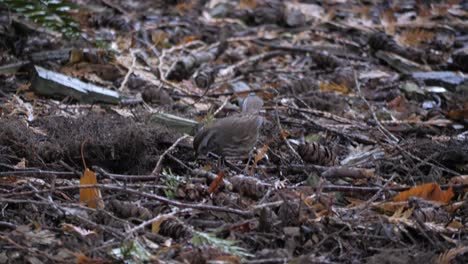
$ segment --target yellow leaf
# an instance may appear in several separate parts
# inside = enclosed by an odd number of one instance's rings
[[[102,209],[104,208],[104,204],[102,199],[100,190],[96,187],[92,187],[90,188],[80,188],[80,202],[85,203],[88,207]],[[87,168],[86,167],[83,177],[81,177],[80,181],[80,185],[88,185],[97,184],[97,179],[95,173]]]
[[[387,213],[393,213],[397,211],[398,209],[403,208],[408,205],[406,201],[403,202],[385,202],[373,204],[373,208],[377,208]]]
[[[320,91],[327,92],[336,92],[340,93],[345,94],[349,93],[349,88],[344,85],[333,82],[327,83],[329,82],[321,82],[319,85],[319,87]]]
[[[69,62],[69,64],[74,64],[80,62],[84,60],[84,52],[82,50],[72,49],[70,53]]]
[[[169,218],[168,216],[161,216],[163,217],[159,217],[154,221],[152,223],[151,232],[156,234],[159,233],[160,229],[160,227],[162,223],[163,222]]]

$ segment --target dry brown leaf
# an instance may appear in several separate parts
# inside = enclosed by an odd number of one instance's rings
[[[371,206],[373,207],[382,210],[387,213],[393,213],[397,211],[398,209],[403,208],[407,206],[407,202],[405,201],[401,201],[403,202],[388,202],[376,203]]]
[[[463,229],[465,227],[461,222],[454,220],[446,227],[460,230]]]
[[[78,234],[80,237],[85,238],[92,236],[97,236],[97,233],[94,231],[87,230],[80,227],[75,226],[75,225],[65,223],[61,225],[61,228],[63,231],[75,234]]]
[[[208,191],[209,194],[216,192],[223,184],[223,180],[225,173],[224,171],[220,171],[215,179],[210,185],[207,191]]]
[[[83,50],[79,49],[73,49],[70,51],[69,64],[74,64],[79,62],[84,61],[84,55]]]
[[[80,202],[85,203],[88,207],[102,209],[104,208],[104,203],[102,199],[100,190],[96,187],[92,187],[90,188],[80,188]],[[90,185],[97,184],[97,178],[94,172],[86,167],[83,177],[81,177],[80,181],[80,185]]]
[[[133,38],[129,38],[128,36],[122,35],[124,36],[119,36],[117,37],[115,42],[117,45],[117,46],[120,51],[127,51],[131,48],[133,43],[132,42]]]
[[[285,139],[289,137],[290,136],[290,132],[284,129],[281,130],[279,135],[281,139]]]
[[[163,47],[163,45],[167,39],[168,38],[168,34],[165,32],[161,30],[158,30],[151,33],[151,37],[153,44],[157,46],[158,47]]]
[[[0,177],[0,183],[7,183],[9,184],[17,182],[17,178],[14,176],[4,176]]]
[[[444,209],[448,212],[453,213],[459,209],[459,208],[463,208],[468,201],[463,200],[461,201],[452,203],[445,206],[444,205]]]
[[[252,175],[255,168],[258,162],[259,161],[264,158],[269,148],[267,144],[265,144],[257,153],[257,154],[254,159],[254,162],[252,166],[250,171],[250,175]]]
[[[423,29],[410,29],[404,31],[397,37],[397,41],[403,45],[406,46],[416,46],[422,43],[427,42],[434,38],[435,34],[433,31],[431,31]]]
[[[199,37],[195,36],[191,35],[193,36],[187,36],[183,38],[182,43],[179,44],[187,44],[196,40],[198,40],[198,38]]]
[[[402,207],[398,208],[390,218],[391,223],[393,221],[399,222],[397,221],[399,220],[406,220],[410,218],[414,210],[414,208],[410,208],[407,210],[405,210],[405,206],[400,206]]]
[[[468,246],[465,246],[461,247],[453,248],[439,255],[438,259],[433,263],[440,264],[448,264],[452,263],[451,261],[457,256],[468,252]]]
[[[107,260],[101,259],[96,259],[90,258],[85,255],[81,253],[73,253],[73,254],[76,258],[76,263],[79,264],[99,264],[110,263],[112,262]]]
[[[319,87],[320,91],[325,92],[336,92],[344,94],[348,94],[350,92],[348,87],[347,87],[343,85],[332,82],[328,83],[329,82],[321,82],[319,85]]]
[[[219,256],[214,259],[216,261],[220,261],[218,262],[223,263],[240,264],[241,262],[241,261],[240,257],[231,255],[232,256]]]
[[[454,110],[450,111],[447,113],[447,117],[454,120],[468,119],[468,109],[462,109],[458,110]]]
[[[240,0],[237,8],[240,9],[253,9],[257,7],[257,1],[255,0]]]
[[[450,179],[450,182],[454,184],[468,184],[468,175],[462,175],[460,176],[454,177]]]
[[[397,20],[395,16],[395,13],[393,9],[388,9],[381,13],[381,22],[385,29],[385,32],[390,35],[394,35],[396,30],[396,24]]]
[[[21,85],[17,88],[16,93],[17,94],[18,94],[23,91],[27,91],[31,85],[31,83],[28,83]]]
[[[454,195],[453,191],[451,187],[446,191],[442,191],[438,183],[428,183],[426,184],[420,185],[412,188],[406,191],[401,192],[392,199],[393,202],[406,201],[411,197],[419,197],[427,200],[440,202],[445,204],[449,202]]]
[[[183,14],[189,11],[192,10],[193,10],[194,4],[195,6],[196,1],[184,0],[186,1],[181,1],[175,6],[175,10],[181,15],[185,15]]]
[[[37,99],[37,97],[35,93],[33,92],[27,92],[23,94],[23,96],[26,102],[27,101],[33,101]]]

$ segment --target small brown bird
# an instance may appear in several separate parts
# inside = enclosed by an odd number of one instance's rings
[[[258,139],[260,129],[264,121],[264,120],[261,116],[252,114],[243,114],[219,119],[212,124],[202,129],[195,135],[193,143],[194,148],[198,154],[206,155],[210,152],[224,158],[233,157],[237,158],[242,157],[247,157],[254,147]]]
[[[217,120],[211,125],[205,127],[198,132],[194,137],[193,146],[199,156],[199,154],[205,155],[211,152],[223,158],[244,158],[248,156],[254,148],[259,136],[260,129],[265,120],[258,114],[263,106],[263,100],[254,94],[251,94],[244,99],[242,106],[242,114],[228,117]]]

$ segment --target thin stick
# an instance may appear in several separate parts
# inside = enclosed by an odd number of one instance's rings
[[[123,91],[124,87],[125,89],[126,84],[128,81],[130,76],[133,72],[136,64],[136,59],[137,59],[135,55],[136,52],[139,52],[139,50],[131,50],[131,54],[133,59],[132,60],[132,64],[127,73],[119,88],[118,89],[119,91]]]
[[[360,84],[357,77],[356,71],[354,71],[354,78],[356,87],[358,91],[359,95],[368,107],[370,112],[371,112],[372,116],[376,123],[379,129],[382,133],[384,135],[389,139],[392,145],[396,145],[400,140],[389,131],[382,125],[380,121],[377,117],[373,109],[375,109],[373,107],[362,94],[360,87]]]
[[[81,156],[84,168],[85,169],[87,169],[87,167],[84,156],[84,146],[85,144],[88,140],[88,138],[87,138],[82,142],[81,147]]]
[[[134,233],[139,230],[151,224],[164,218],[165,219],[175,216],[176,214],[187,213],[185,212],[190,212],[193,210],[191,209],[184,209],[182,210],[173,212],[157,216],[152,218],[129,230],[125,234],[127,239]]]
[[[158,161],[156,166],[152,172],[151,175],[158,175],[160,174],[161,166],[162,161],[165,156],[176,147],[179,143],[179,142],[188,137],[190,136],[188,135],[184,135],[176,140],[160,157]],[[157,183],[159,179],[159,176],[156,176],[155,183]]]

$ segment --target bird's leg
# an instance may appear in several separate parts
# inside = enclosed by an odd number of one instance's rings
[[[220,167],[225,164],[224,163],[224,161],[223,163],[224,158],[212,152],[209,152],[208,151],[207,156],[211,156],[215,158],[216,160],[217,158],[216,168],[214,168],[218,171],[219,171]]]
[[[252,174],[253,171],[249,172],[249,165],[252,159],[253,154],[254,150],[252,149],[253,150],[249,151],[248,158],[246,165],[244,169],[244,173],[245,175],[249,175]]]

